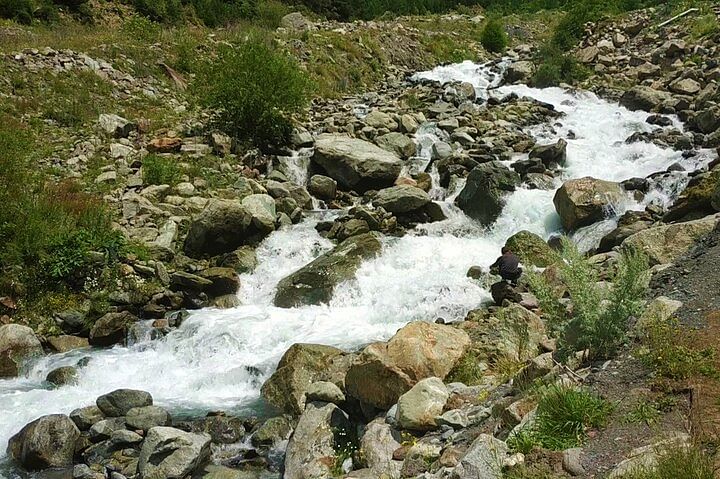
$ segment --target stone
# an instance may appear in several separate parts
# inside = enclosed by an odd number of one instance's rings
[[[317,139],[312,162],[324,170],[328,176],[337,181],[342,187],[362,193],[370,189],[379,189],[392,186],[399,175],[402,165],[402,160],[396,155],[366,141],[335,134],[322,134]]]
[[[305,129],[301,127],[293,129],[291,136],[291,144],[296,148],[303,148],[312,147],[314,143],[313,135]]]
[[[94,443],[100,443],[109,439],[115,431],[121,430],[125,430],[125,422],[123,418],[108,418],[99,421],[92,425],[88,432],[89,439]]]
[[[691,447],[691,439],[688,434],[680,432],[673,432],[671,433],[666,433],[664,438],[652,444],[634,449],[630,452],[629,457],[618,464],[608,475],[608,479],[620,479],[635,471],[645,469],[651,469],[656,466],[659,456],[665,450],[676,448],[686,448]]]
[[[203,289],[211,296],[220,296],[228,294],[236,294],[240,286],[240,281],[236,272],[233,268],[217,267],[214,267],[203,270],[200,274],[201,277],[211,281],[211,285]]]
[[[696,126],[699,131],[705,134],[710,134],[720,129],[720,108],[710,108],[699,111],[693,119]]]
[[[177,271],[170,275],[170,286],[175,291],[181,291],[191,293],[198,293],[210,288],[213,284],[211,280],[198,275],[181,271]]]
[[[116,138],[126,138],[133,132],[137,130],[137,124],[134,123],[126,119],[114,114],[101,114],[98,121],[100,128],[106,133]]]
[[[242,199],[242,206],[249,216],[252,224],[260,231],[272,232],[274,228],[276,215],[275,202],[271,196],[264,194],[253,194]]]
[[[389,479],[399,479],[402,466],[402,462],[393,460],[393,453],[401,447],[400,440],[400,434],[393,430],[381,417],[372,421],[367,425],[360,441],[360,448],[363,452],[365,462],[367,466],[374,475],[370,477],[376,478],[386,474]]]
[[[536,379],[541,378],[552,371],[555,367],[555,363],[553,359],[552,352],[548,352],[535,357],[517,373],[513,379],[513,386],[518,389],[522,390],[533,383]]]
[[[399,398],[396,419],[398,425],[403,429],[417,431],[425,431],[435,429],[437,426],[435,418],[441,414],[449,396],[447,389],[440,378],[432,377],[421,380]]]
[[[306,401],[312,401],[329,402],[340,405],[345,402],[345,396],[341,389],[336,385],[330,382],[324,381],[318,381],[311,384],[306,391]]]
[[[556,210],[560,217],[564,228],[568,231],[572,231],[580,227],[592,224],[605,218],[613,208],[626,201],[626,196],[622,188],[618,183],[596,179],[588,177],[566,181],[556,193],[553,200]]]
[[[97,320],[91,329],[89,337],[89,344],[93,346],[111,346],[116,344],[125,342],[129,328],[139,319],[128,311],[116,313],[108,313]]]
[[[306,18],[299,12],[292,12],[282,17],[280,21],[280,26],[289,30],[296,31],[305,31],[314,29],[314,24]]]
[[[582,63],[593,63],[597,58],[600,52],[599,47],[592,45],[578,51],[576,58]]]
[[[132,447],[139,444],[143,441],[143,437],[135,432],[123,429],[121,429],[112,432],[109,439],[111,446],[118,449]]]
[[[400,185],[380,190],[373,200],[373,204],[378,207],[381,207],[394,214],[405,214],[419,209],[425,206],[431,202],[429,195],[421,189],[414,186],[406,185]]]
[[[699,83],[694,80],[689,78],[683,79],[678,79],[672,82],[669,86],[670,90],[676,93],[684,95],[695,95],[701,91],[702,87]]]
[[[140,479],[183,479],[194,472],[208,457],[210,453],[210,436],[206,434],[196,434],[185,432],[174,428],[158,426],[150,429],[142,446],[138,460],[138,471]]]
[[[582,457],[582,448],[571,448],[563,451],[562,460],[563,469],[571,475],[574,476],[583,476],[587,473],[582,465],[581,455]]]
[[[59,468],[72,466],[76,443],[80,437],[80,432],[74,423],[68,416],[61,414],[43,416],[28,424],[9,440],[7,451],[10,456],[27,470],[34,471],[52,468]]]
[[[209,142],[214,154],[218,156],[223,157],[228,155],[232,153],[235,145],[234,140],[228,135],[218,132],[212,132],[209,136]]]
[[[89,342],[87,338],[69,335],[60,335],[47,338],[48,345],[54,352],[61,353],[89,347]]]
[[[438,141],[433,144],[431,150],[431,158],[435,160],[441,160],[446,159],[452,157],[454,152],[452,146],[446,142],[442,141]]]
[[[314,175],[309,179],[308,189],[310,193],[319,199],[326,200],[332,200],[336,197],[337,191],[337,182],[331,178],[323,175]]]
[[[291,423],[284,417],[280,416],[278,417],[270,418],[257,429],[251,438],[252,444],[257,447],[266,446],[272,446],[288,438],[293,429]]]
[[[101,411],[108,417],[116,417],[125,416],[131,409],[141,407],[152,406],[153,402],[152,396],[147,392],[139,390],[127,389],[119,389],[110,393],[100,396],[96,400],[96,404]]]
[[[420,125],[416,118],[412,115],[408,114],[405,114],[400,117],[400,126],[402,131],[409,134],[414,134],[418,129]]]
[[[117,172],[113,171],[109,171],[102,173],[95,178],[95,183],[97,184],[108,183],[115,183],[117,179]]]
[[[64,367],[60,367],[50,371],[46,377],[46,380],[56,386],[60,386],[67,385],[77,384],[78,378],[78,372],[76,368],[71,366],[66,366]]]
[[[398,126],[397,122],[388,114],[375,109],[374,109],[365,116],[364,121],[367,125],[377,129],[386,129],[392,131],[396,130]]]
[[[130,429],[147,431],[152,428],[158,426],[169,426],[171,423],[171,418],[168,412],[163,408],[156,406],[142,406],[129,409],[125,417],[125,425]]]
[[[70,418],[76,425],[80,431],[87,431],[95,424],[105,419],[105,416],[97,406],[93,405],[73,410],[70,414]]]
[[[504,194],[515,190],[516,186],[520,184],[520,178],[518,174],[506,167],[500,162],[493,161],[476,166],[470,173],[465,186],[456,199],[454,203],[470,217],[485,225],[491,225],[500,214],[505,204]]]
[[[519,303],[522,299],[522,297],[518,290],[505,280],[501,280],[492,284],[490,290],[493,300],[497,306],[502,306],[507,301],[511,303]]]
[[[206,433],[210,435],[212,443],[217,444],[235,444],[242,440],[245,436],[246,432],[242,419],[221,414],[219,415],[210,415],[199,421],[195,421],[191,432]]]
[[[285,412],[294,416],[299,416],[304,409],[306,398],[306,393],[315,382],[322,381],[342,385],[351,357],[341,350],[330,346],[298,343],[292,346],[287,350],[281,359],[275,372],[263,385],[261,389],[262,396],[272,405]]]
[[[450,476],[451,479],[502,479],[503,475],[503,468],[505,460],[509,454],[509,448],[505,443],[487,434],[480,434],[473,442],[462,457]]]
[[[417,148],[415,142],[405,135],[398,132],[393,132],[374,138],[377,145],[386,150],[394,153],[401,158],[408,159],[416,155]]]
[[[227,268],[231,268],[238,274],[250,273],[255,269],[258,263],[255,251],[250,247],[246,246],[237,249],[234,251],[223,256],[220,260],[218,266]]]
[[[559,166],[565,166],[567,159],[567,141],[563,139],[559,139],[556,143],[544,145],[537,145],[529,152],[529,158],[535,158],[540,159],[545,167],[549,169]]]
[[[43,350],[40,342],[31,328],[17,324],[5,324],[0,327],[0,378],[14,377],[18,375],[26,362],[43,354]]]
[[[544,268],[552,264],[558,260],[558,256],[541,237],[531,232],[523,230],[513,235],[506,241],[505,246],[518,256],[523,264],[527,265],[531,265]]]
[[[637,86],[625,91],[620,99],[620,105],[632,111],[642,110],[650,112],[657,111],[666,103],[670,102],[673,99],[669,93],[657,90],[653,88],[645,86]]]
[[[296,307],[302,305],[328,303],[332,297],[336,285],[344,281],[351,279],[362,262],[375,256],[381,251],[381,245],[377,233],[367,233],[348,238],[332,250],[320,256],[309,264],[281,280],[278,284],[274,302],[275,306],[286,308]]]
[[[401,329],[387,342],[374,343],[366,347],[349,369],[345,379],[346,385],[346,394],[374,407],[386,410],[396,403],[401,395],[408,391],[420,380],[431,377],[444,379],[470,346],[470,338],[465,332],[452,327],[424,322],[412,322]]]
[[[333,403],[320,403],[310,402],[306,406],[288,443],[285,459],[285,470],[284,479],[305,479],[310,478],[333,477],[332,470],[335,464],[335,444],[339,441],[341,433],[350,430],[350,425],[347,415]]]
[[[673,224],[652,227],[634,234],[626,239],[622,244],[622,248],[635,248],[645,253],[652,265],[673,263],[692,248],[697,240],[715,229],[720,221],[720,215],[716,214],[697,220]]]
[[[180,138],[162,137],[164,138],[156,138],[150,141],[146,146],[147,150],[152,153],[176,153],[180,151],[183,143],[182,139]]]
[[[527,83],[532,77],[534,73],[534,64],[530,61],[523,60],[514,62],[508,66],[505,77],[505,81],[509,83]]]

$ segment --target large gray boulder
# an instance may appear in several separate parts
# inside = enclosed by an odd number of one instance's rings
[[[312,158],[312,162],[323,169],[329,176],[337,181],[342,187],[360,192],[392,186],[400,173],[403,161],[396,155],[366,141],[335,134],[323,134],[318,137],[315,147],[315,152]]]
[[[41,470],[49,468],[58,468],[72,466],[75,449],[75,445],[81,434],[73,421],[67,415],[57,414],[41,417],[27,425],[19,432],[9,440],[7,453],[27,470]]]
[[[0,326],[0,378],[13,377],[18,375],[24,363],[32,358],[43,354],[43,350],[40,342],[31,328],[16,324],[8,324]]]
[[[152,428],[158,426],[169,426],[171,423],[171,418],[168,412],[163,408],[156,406],[144,406],[131,408],[126,414],[125,421],[126,426],[130,429],[147,431]]]
[[[479,165],[470,172],[465,186],[455,201],[456,205],[470,217],[479,221],[484,225],[491,225],[501,213],[505,203],[504,197],[506,193],[514,191],[516,186],[520,184],[520,178],[518,174],[506,167],[502,163],[493,161]]]
[[[396,416],[397,423],[402,429],[417,431],[431,430],[436,428],[436,417],[441,415],[449,396],[448,390],[441,379],[434,377],[421,380],[399,398]]]
[[[374,141],[383,149],[389,151],[404,159],[408,159],[416,155],[417,147],[414,141],[404,134],[396,132],[392,132],[378,137]]]
[[[148,392],[139,390],[127,389],[119,389],[104,395],[100,396],[96,399],[96,405],[106,417],[116,417],[125,416],[131,409],[140,407],[151,406],[153,402],[152,396]]]
[[[402,461],[393,460],[393,453],[400,448],[401,435],[385,422],[385,418],[379,418],[370,422],[366,427],[360,442],[361,449],[363,453],[364,460],[368,469],[374,474],[372,477],[383,477],[383,473],[390,479],[399,479],[402,466]]]
[[[431,202],[429,195],[423,190],[414,186],[408,185],[400,185],[380,190],[372,202],[376,207],[381,207],[394,214],[405,214],[419,209],[425,206]]]
[[[150,429],[142,446],[138,461],[138,471],[140,479],[183,479],[195,471],[209,457],[211,439],[208,434],[193,434],[169,427],[155,427]]]
[[[139,319],[130,312],[124,311],[117,313],[108,313],[97,320],[91,329],[89,337],[89,344],[95,346],[111,346],[116,344],[125,342],[129,328]]]
[[[70,414],[71,419],[81,431],[87,431],[95,424],[106,418],[102,412],[97,406],[93,405],[73,410]]]
[[[496,439],[492,436],[487,434],[482,434],[475,439],[466,452],[461,458],[459,463],[450,475],[451,479],[501,479],[504,477],[503,468],[505,460],[509,454],[509,448],[503,441]]]
[[[626,91],[620,99],[620,105],[632,111],[642,110],[650,112],[659,110],[662,105],[672,100],[672,96],[666,92],[660,91],[648,86],[636,86]]]
[[[306,407],[298,422],[297,426],[288,443],[285,460],[285,470],[284,479],[330,478],[334,476],[332,472],[336,459],[335,444],[342,441],[343,433],[350,430],[350,424],[347,415],[335,405],[331,403],[309,402]]]
[[[551,168],[555,166],[564,166],[567,160],[567,148],[568,144],[566,140],[560,138],[556,143],[545,145],[539,145],[534,147],[529,154],[529,158],[539,158],[547,169]]]
[[[381,249],[381,244],[377,233],[365,233],[348,238],[331,251],[322,255],[309,264],[281,280],[278,284],[274,304],[279,307],[288,308],[304,305],[327,303],[332,297],[335,287],[343,281],[351,279],[362,262],[377,255]]]
[[[613,213],[614,208],[626,200],[626,196],[619,183],[596,179],[591,177],[586,177],[567,181],[556,193],[553,200],[556,210],[560,217],[564,228],[569,231],[592,224],[605,218]]]
[[[231,252],[243,245],[250,245],[258,243],[275,229],[275,217],[274,200],[267,195],[259,194],[246,196],[242,202],[235,200],[214,199],[209,201],[205,208],[191,223],[184,245],[185,253],[189,256],[193,257],[214,256]]]

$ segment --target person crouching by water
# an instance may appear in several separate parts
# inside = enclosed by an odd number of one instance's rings
[[[491,272],[496,269],[503,280],[510,282],[514,286],[516,286],[518,281],[522,274],[522,268],[519,267],[520,259],[508,248],[504,246],[501,250],[502,254],[490,268]]]

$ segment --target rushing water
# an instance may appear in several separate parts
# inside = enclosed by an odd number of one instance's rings
[[[453,192],[435,188],[432,196],[444,200],[447,221],[423,226],[402,238],[385,238],[382,255],[361,265],[355,279],[339,286],[329,305],[284,309],[271,306],[276,282],[332,247],[331,242],[319,236],[313,227],[321,213],[272,234],[258,249],[259,266],[254,273],[242,275],[239,296],[243,306],[225,310],[207,309],[196,312],[177,329],[162,340],[109,349],[77,351],[44,357],[22,378],[0,381],[0,449],[4,450],[8,438],[28,422],[43,414],[64,412],[93,403],[97,396],[123,386],[151,391],[157,404],[168,407],[177,414],[190,414],[219,409],[260,413],[259,389],[287,348],[297,342],[323,343],[349,349],[390,336],[410,320],[461,319],[471,309],[490,299],[488,291],[464,275],[471,265],[490,265],[509,236],[524,228],[546,237],[559,230],[559,220],[551,203],[554,192],[521,188],[509,196],[503,213],[491,229],[480,228],[451,204],[458,187]],[[585,92],[572,93],[556,88],[538,90],[519,85],[486,91],[500,82],[488,68],[466,62],[418,74],[419,78],[473,82],[482,97],[513,92],[549,103],[567,115],[550,125],[539,126],[530,131],[542,143],[568,137],[568,163],[562,179],[590,176],[617,181],[661,171],[677,161],[691,170],[710,158],[702,154],[693,159],[683,159],[681,153],[645,143],[626,144],[624,140],[633,133],[652,129],[645,122],[646,114],[630,111]],[[56,367],[75,364],[83,357],[91,357],[88,364],[80,369],[78,385],[52,389],[43,381],[47,373]],[[427,124],[417,133],[422,158],[443,134]],[[671,184],[663,184],[648,199],[665,204],[683,178],[682,174]],[[587,243],[596,241],[602,233],[597,227],[577,236]],[[645,206],[628,200],[626,204],[616,206],[617,212]],[[306,179],[305,172],[295,168],[291,173],[295,179]],[[422,160],[411,168],[424,168],[427,163]],[[603,228],[613,227],[611,219]]]

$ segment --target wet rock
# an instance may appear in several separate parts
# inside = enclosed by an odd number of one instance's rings
[[[336,197],[337,189],[337,182],[329,177],[321,175],[314,175],[309,179],[308,189],[310,193],[319,199],[326,200],[331,200]]]
[[[219,262],[218,266],[227,268],[231,268],[238,274],[248,273],[253,272],[258,263],[255,251],[250,247],[241,247],[234,251],[223,256]]]
[[[362,261],[375,256],[381,250],[381,244],[376,233],[368,233],[354,236],[344,241],[331,251],[322,255],[311,263],[281,280],[278,284],[274,304],[279,307],[289,308],[301,305],[328,303],[332,297],[335,286],[341,282],[352,278]]]
[[[297,426],[288,443],[285,461],[285,470],[284,479],[304,479],[314,477],[332,477],[332,469],[335,464],[335,445],[337,441],[336,436],[342,432],[351,430],[347,415],[335,405],[331,403],[318,403],[310,402],[306,407],[298,422]]]
[[[76,443],[80,437],[80,432],[72,420],[67,415],[58,414],[44,416],[30,423],[9,440],[7,453],[26,469],[31,471],[72,466]]]
[[[556,192],[553,202],[565,229],[571,231],[583,226],[589,225],[605,218],[610,209],[626,200],[626,196],[618,183],[595,179],[590,177],[585,177],[579,179],[569,180]]]
[[[227,416],[223,414],[217,415],[209,415],[205,418],[199,421],[193,423],[192,432],[197,432],[209,434],[213,443],[218,444],[232,444],[240,442],[245,435],[246,431],[242,420],[237,417]]]
[[[129,329],[139,319],[128,311],[116,313],[108,313],[97,320],[91,329],[89,339],[89,344],[95,346],[110,346],[120,343],[124,343]]]
[[[659,110],[663,104],[670,102],[672,98],[670,94],[645,86],[636,86],[626,91],[620,98],[620,105],[625,107],[632,111],[642,110],[650,112]]]
[[[399,398],[396,419],[398,425],[402,428],[408,430],[423,431],[435,429],[437,426],[435,418],[441,414],[449,396],[447,389],[441,380],[434,377],[421,380]]]
[[[44,353],[40,342],[31,328],[17,324],[5,324],[0,327],[0,378],[13,377],[18,375],[24,363]]]
[[[98,407],[93,405],[73,410],[70,414],[70,418],[76,425],[80,431],[88,431],[94,424],[106,418],[102,412]]]
[[[425,206],[431,202],[429,195],[424,191],[419,188],[408,185],[401,185],[381,190],[373,200],[375,206],[384,208],[385,210],[395,214],[402,214],[411,212],[419,209]]]
[[[449,158],[453,156],[453,150],[452,146],[447,143],[442,141],[438,141],[433,144],[431,151],[432,159],[437,160],[441,160]]]
[[[143,443],[138,462],[138,471],[141,479],[161,478],[174,479],[183,479],[197,469],[210,454],[210,436],[205,434],[194,434],[168,427],[154,427],[148,431],[147,437]]]
[[[137,124],[134,123],[126,119],[114,114],[101,114],[99,117],[98,123],[101,129],[106,133],[116,138],[127,138],[132,132],[137,130]]]
[[[315,147],[315,152],[312,158],[313,163],[321,168],[332,178],[345,188],[354,190],[362,193],[370,189],[379,189],[392,186],[399,175],[402,165],[401,159],[394,154],[368,142],[340,135],[330,134],[323,134],[318,137]]]
[[[534,73],[534,65],[531,61],[521,61],[513,62],[508,68],[506,72],[505,81],[509,83],[527,83],[532,77]]]
[[[288,438],[293,429],[289,421],[283,417],[275,417],[267,420],[253,435],[251,439],[252,444],[257,447],[264,446],[272,446]]]
[[[470,171],[466,184],[454,203],[469,216],[485,225],[490,225],[497,219],[505,204],[504,194],[515,190],[516,186],[521,183],[518,174],[498,162],[493,161],[481,164]]]
[[[330,382],[324,381],[318,381],[311,384],[306,391],[306,401],[311,401],[330,402],[339,405],[345,402],[345,396],[341,389],[336,385]]]
[[[557,255],[540,236],[528,231],[521,231],[511,236],[506,242],[505,246],[518,256],[523,264],[528,265],[533,265],[539,267],[546,267],[557,261]]]
[[[124,418],[107,418],[99,421],[92,425],[88,432],[89,439],[94,443],[100,443],[109,439],[115,431],[121,430],[125,430],[125,423]]]
[[[60,367],[50,371],[46,377],[46,381],[50,382],[56,386],[61,386],[71,384],[76,384],[78,379],[78,372],[76,368],[71,366],[67,366],[63,367]]]
[[[416,155],[416,144],[404,134],[396,132],[392,132],[387,134],[380,136],[375,139],[376,144],[382,148],[395,154],[401,158],[406,159],[410,158]]]
[[[235,294],[239,288],[240,282],[237,273],[234,269],[221,267],[213,267],[203,270],[200,274],[201,277],[211,281],[211,285],[204,289],[208,294],[214,297],[230,294]]]
[[[396,479],[400,477],[400,471],[402,467],[402,462],[393,460],[393,453],[402,446],[399,441],[400,435],[389,426],[382,418],[371,421],[366,427],[360,442],[360,448],[363,452],[364,460],[367,466],[374,475],[370,477],[381,477],[385,474],[392,479]]]
[[[413,322],[404,327],[386,343],[374,343],[366,347],[350,368],[345,379],[347,394],[365,403],[381,409],[388,409],[407,391],[421,379],[432,377],[443,379],[470,347],[470,339],[465,332],[451,327],[423,322]]]
[[[616,228],[601,239],[597,252],[607,252],[616,246],[620,245],[627,238],[635,234],[652,226],[653,222],[651,217],[644,212],[627,211],[620,219]]]
[[[540,159],[545,167],[549,169],[559,166],[565,166],[567,159],[567,140],[561,139],[553,144],[535,146],[529,153],[529,157]]]
[[[51,349],[55,352],[62,353],[77,349],[89,347],[89,342],[87,338],[68,335],[61,335],[48,338],[47,341]]]
[[[101,411],[108,417],[116,417],[125,416],[131,409],[148,406],[152,406],[153,402],[152,396],[148,392],[130,389],[119,389],[101,396],[96,399],[96,404]]]
[[[130,429],[147,431],[152,428],[158,426],[169,426],[171,423],[171,418],[168,412],[163,408],[156,406],[143,406],[129,409],[125,417],[125,425]]]

